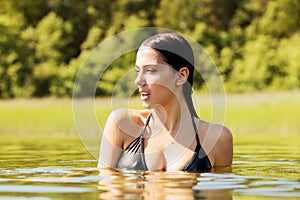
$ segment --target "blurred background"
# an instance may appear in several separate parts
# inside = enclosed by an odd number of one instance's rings
[[[215,0],[155,0],[151,1],[135,0],[90,0],[82,1],[60,0],[1,0],[0,17],[0,97],[4,99],[20,97],[43,97],[47,96],[70,97],[76,72],[89,52],[100,42],[117,33],[139,27],[154,26],[166,28],[178,31],[192,38],[201,44],[213,59],[223,77],[227,92],[242,92],[272,90],[285,90],[298,89],[300,85],[300,2],[296,0],[229,0],[225,1]],[[119,60],[115,67],[111,67],[103,79],[105,86],[96,95],[110,95],[117,80],[129,69],[133,67],[134,61],[134,56],[129,56]],[[202,85],[199,81],[197,85]]]
[[[183,178],[172,175],[172,180],[165,176],[145,178],[144,174],[135,176],[128,174],[112,175],[111,184],[106,184],[112,193],[100,185],[99,173],[97,169],[97,156],[93,157],[91,151],[99,152],[101,134],[89,126],[91,118],[85,116],[86,107],[79,106],[83,111],[81,123],[87,128],[80,135],[75,126],[72,104],[72,95],[74,82],[77,72],[95,47],[103,41],[121,32],[142,27],[157,27],[170,29],[188,36],[203,46],[218,68],[225,86],[226,96],[226,106],[224,124],[232,130],[234,137],[234,154],[233,173],[238,176],[220,176],[220,180],[208,176],[211,184],[216,181],[216,187],[237,184],[237,188],[246,188],[250,190],[211,190],[203,195],[223,199],[268,199],[282,199],[282,197],[299,197],[300,129],[300,1],[296,0],[54,0],[0,0],[0,199],[7,199],[69,199],[95,199],[146,198],[137,195],[141,192],[151,198],[156,197],[157,189],[168,199],[177,198],[187,192],[186,197],[192,197],[192,185],[197,184],[191,177]],[[130,52],[115,60],[104,73],[99,82],[94,103],[95,112],[100,128],[104,126],[106,119],[112,108],[111,95],[118,80],[135,65],[135,52]],[[211,97],[206,88],[205,82],[196,75],[194,84],[200,118],[211,122],[212,116]],[[98,71],[91,68],[85,72],[93,78],[98,78]],[[98,137],[87,137],[87,143],[81,138],[92,133]],[[130,101],[140,103],[140,98],[133,96]],[[115,101],[127,104],[121,97]],[[125,81],[122,91],[129,87]],[[87,99],[81,98],[83,105]]]
[[[300,0],[155,0],[151,1],[137,0],[87,0],[83,1],[61,0],[0,0],[0,121],[0,132],[66,132],[74,130],[72,119],[71,104],[72,91],[75,77],[78,70],[93,48],[106,39],[120,32],[136,28],[152,26],[166,28],[178,31],[190,37],[202,45],[214,61],[221,74],[229,100],[226,123],[233,128],[235,132],[270,132],[297,133],[300,128],[296,119],[299,108],[300,96],[298,91],[300,84]],[[135,55],[131,53],[116,60],[101,78],[102,83],[96,94],[98,98],[111,95],[117,81],[134,65]],[[200,91],[205,87],[203,81],[196,79],[195,84]],[[202,115],[209,120],[209,116],[203,107]],[[100,119],[102,124],[105,120],[105,116]],[[104,109],[109,103],[98,109]]]

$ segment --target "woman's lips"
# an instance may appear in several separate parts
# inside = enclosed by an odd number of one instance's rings
[[[149,99],[150,97],[150,93],[142,91],[140,91],[141,97],[142,100],[145,101]]]

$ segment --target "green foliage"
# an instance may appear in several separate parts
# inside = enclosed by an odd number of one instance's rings
[[[16,96],[31,96],[33,86],[30,79],[31,70],[27,62],[30,50],[26,44],[22,39],[20,35],[25,23],[24,16],[20,13],[11,8],[8,3],[3,2],[0,14],[0,81],[0,98],[8,98]],[[10,12],[5,12],[5,9],[10,10]]]
[[[0,98],[58,96],[72,96],[74,82],[77,73],[81,66],[85,64],[89,66],[79,79],[87,85],[75,88],[75,93],[82,95],[90,85],[92,81],[98,79],[99,66],[106,64],[96,56],[90,61],[85,60],[93,49],[100,43],[111,36],[123,31],[141,27],[154,26],[166,28],[182,32],[201,44],[209,54],[217,66],[225,83],[226,91],[239,92],[284,89],[297,89],[300,85],[300,70],[298,62],[300,58],[300,2],[296,0],[229,0],[225,1],[215,0],[163,0],[159,1],[125,0],[91,0],[74,2],[70,0],[22,0],[0,0]],[[135,52],[129,52],[128,54],[115,59],[105,71],[95,90],[97,96],[110,95],[114,93],[123,96],[134,91],[135,86],[132,82],[135,74],[130,72],[134,64]],[[195,79],[195,88],[199,89],[205,85],[204,80],[197,75]],[[127,45],[132,41],[137,41],[136,38],[128,38]],[[205,67],[201,73],[209,73],[209,69]],[[111,45],[112,52],[120,47]],[[108,59],[112,55],[103,55]]]
[[[299,63],[300,57],[300,53],[299,49],[300,45],[300,33],[299,31],[295,33],[295,34],[288,38],[281,40],[279,44],[277,52],[278,56],[278,60],[282,63],[278,66],[282,70],[281,76],[277,76],[274,82],[274,87],[277,88],[288,89],[299,88],[300,86],[300,67]]]
[[[113,94],[122,97],[131,94],[129,93],[136,90],[136,86],[134,85],[135,73],[134,67],[135,61],[135,53],[137,52],[131,52],[115,60],[99,82],[99,89],[102,90],[102,94],[107,95]]]
[[[295,0],[280,0],[274,1],[275,0],[268,2],[268,6],[259,23],[259,28],[262,33],[271,35],[275,37],[287,37],[299,29],[300,9],[300,2]]]
[[[242,59],[237,59],[234,64],[235,66],[231,74],[231,82],[234,86],[228,88],[239,92],[246,91],[250,91],[261,90],[271,84],[274,76],[277,75],[278,71],[280,70],[276,59],[276,52],[277,44],[275,40],[267,36],[261,35],[255,40],[248,41],[244,46],[242,51],[243,57]]]

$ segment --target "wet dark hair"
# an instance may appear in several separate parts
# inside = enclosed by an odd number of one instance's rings
[[[183,67],[187,67],[189,71],[188,81],[183,85],[183,90],[184,96],[190,112],[192,115],[199,118],[194,108],[191,95],[192,95],[193,78],[194,70],[194,56],[193,51],[188,41],[184,38],[178,34],[174,33],[160,33],[146,39],[141,45],[141,47],[149,47],[159,52],[162,56],[165,62],[172,66],[175,70],[179,71]]]

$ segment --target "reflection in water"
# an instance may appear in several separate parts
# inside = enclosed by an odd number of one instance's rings
[[[189,199],[206,199],[221,200],[225,199],[252,200],[261,199],[292,200],[300,198],[300,145],[292,139],[284,141],[290,145],[281,145],[270,143],[248,143],[235,145],[235,156],[232,168],[215,168],[209,173],[165,172],[139,172],[119,170],[101,170],[99,175],[99,169],[95,168],[98,162],[83,150],[78,143],[57,139],[51,141],[48,137],[38,142],[26,137],[13,137],[12,140],[0,140],[0,199],[37,199],[54,200],[61,199],[65,200],[84,199]],[[275,141],[280,141],[276,136],[272,136]],[[48,145],[41,145],[43,142]],[[300,141],[300,137],[296,141]]]
[[[280,197],[293,198],[300,198],[300,182],[299,178],[286,178],[261,175],[233,174],[231,168],[214,168],[212,172],[206,173],[171,172],[151,172],[129,171],[122,170],[104,169],[100,171],[100,180],[98,186],[100,192],[99,199],[200,199],[229,200],[233,199],[233,195],[239,199],[246,198],[250,196],[259,197],[259,199],[270,197],[280,199]]]
[[[267,170],[268,166],[264,165],[265,169],[261,170],[260,162],[251,165],[234,163],[232,171],[243,170],[247,173],[232,173],[230,168],[216,168],[211,172],[207,173],[169,172],[145,172],[105,169],[100,171],[96,168],[89,168],[86,166],[96,165],[97,160],[91,161],[74,160],[67,163],[70,165],[76,165],[77,167],[48,166],[46,167],[26,168],[4,169],[0,167],[0,199],[16,199],[20,197],[37,198],[73,200],[74,199],[181,199],[223,199],[227,200],[234,199],[267,199],[271,196],[273,200],[283,198],[288,199],[296,199],[300,197],[299,162],[295,162],[294,171],[289,170],[294,176],[294,178],[280,176],[276,173],[277,177],[267,174],[270,170]],[[250,174],[252,167],[261,173],[262,170],[265,174]],[[272,165],[272,171],[279,170],[278,166]],[[244,159],[254,159],[249,157]],[[289,169],[293,168],[289,165]]]
[[[176,172],[152,172],[130,171],[123,170],[101,169],[100,175],[101,179],[98,188],[101,192],[98,199],[223,199],[228,200],[232,199],[232,195],[230,191],[226,190],[209,190],[196,187],[205,180],[206,184],[209,180],[213,180],[214,178],[209,179],[201,178],[200,173]],[[228,185],[228,188],[224,187],[221,189],[231,189],[233,188],[230,182],[223,184],[224,185]],[[239,186],[234,188],[240,188]],[[214,181],[210,183],[216,182]]]

